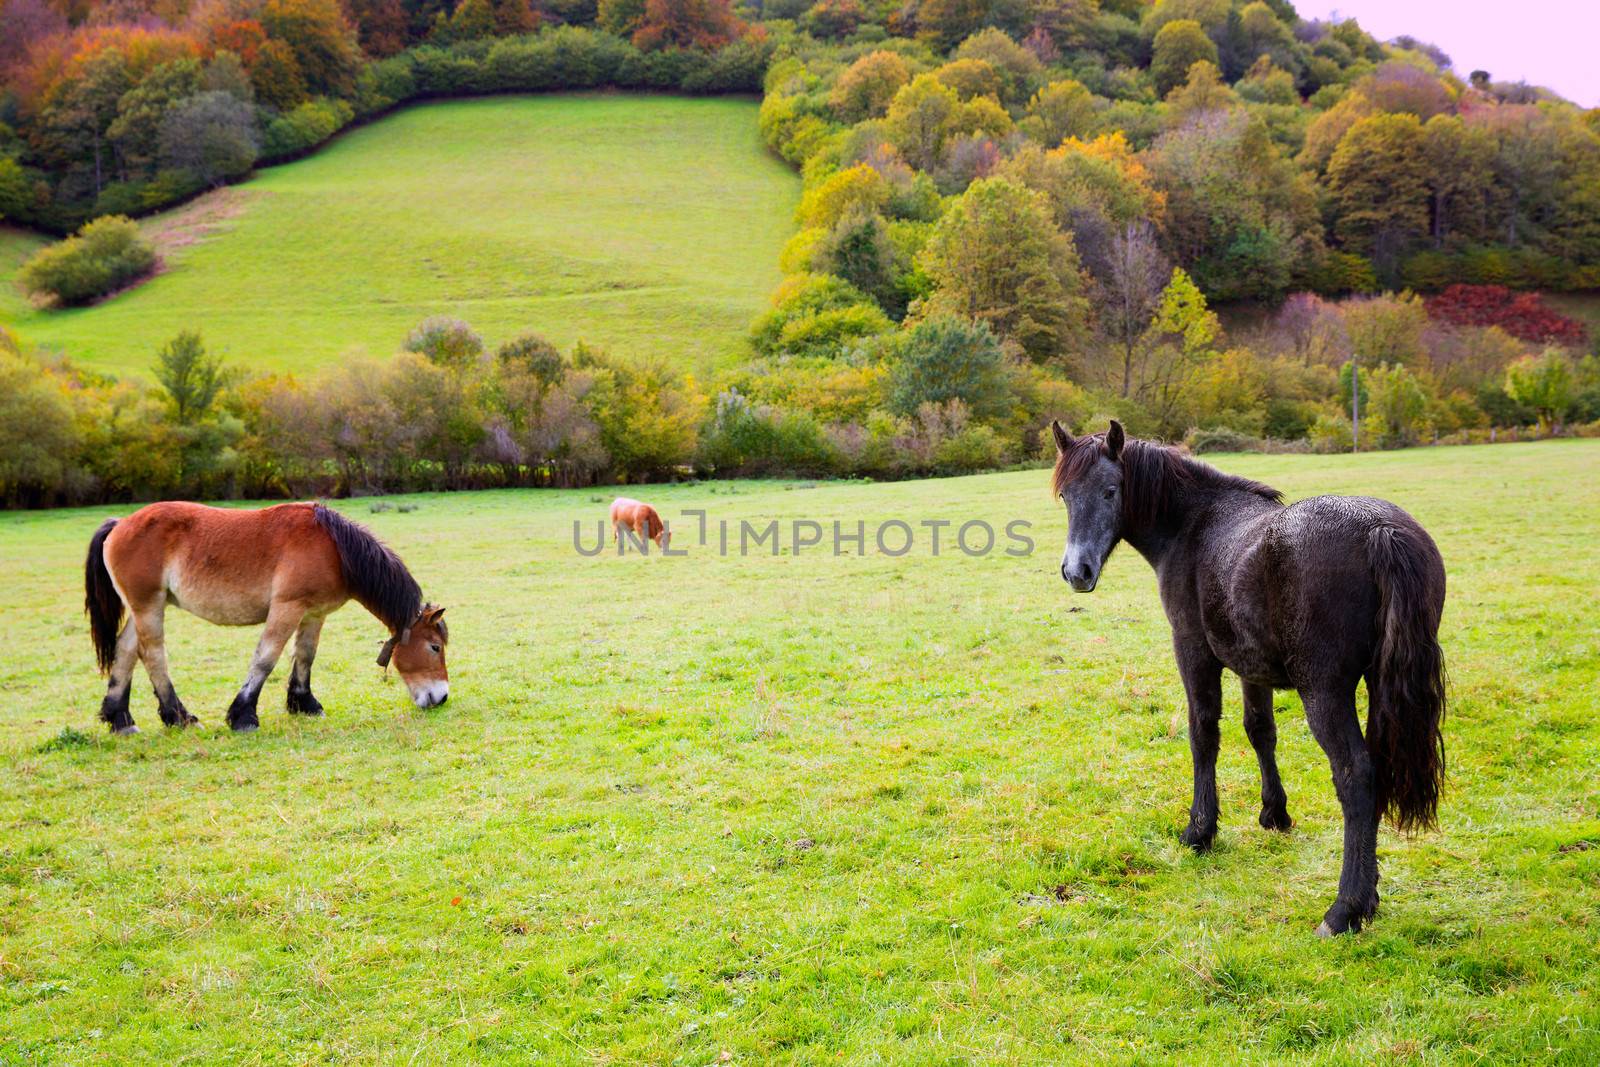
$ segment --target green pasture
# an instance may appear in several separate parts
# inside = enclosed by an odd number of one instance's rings
[[[1382,911],[1367,932],[1326,943],[1312,933],[1334,893],[1342,835],[1328,769],[1290,693],[1280,696],[1280,758],[1296,828],[1285,836],[1259,830],[1256,764],[1240,728],[1237,683],[1226,690],[1218,849],[1199,858],[1178,844],[1191,788],[1185,713],[1150,570],[1120,549],[1093,595],[1072,595],[1056,573],[1066,522],[1040,471],[896,484],[725,483],[636,489],[674,522],[686,558],[582,557],[571,548],[575,520],[591,541],[613,490],[493,492],[337,504],[398,548],[452,624],[450,703],[419,713],[373,662],[383,631],[355,605],[330,620],[313,680],[327,717],[307,722],[281,712],[285,661],[262,697],[262,731],[236,738],[221,723],[256,636],[169,613],[169,647],[177,688],[203,727],[163,731],[141,672],[132,708],[145,733],[113,741],[94,720],[101,692],[81,611],[83,549],[98,522],[129,507],[0,515],[0,581],[6,589],[0,686],[0,1063],[232,1062],[237,1063],[1595,1063],[1600,1049],[1600,441],[1573,441],[1332,457],[1223,457],[1220,464],[1301,495],[1363,492],[1394,499],[1428,525],[1448,562],[1449,783],[1437,834],[1380,836]],[[812,551],[718,555],[718,522],[772,521],[866,522],[869,551]],[[964,556],[946,527],[935,558],[924,521],[1031,522],[1032,556]],[[892,518],[913,526],[918,544],[903,558],[878,554],[871,531]],[[608,100],[451,105],[495,109],[610,107]],[[699,546],[689,508],[707,510],[712,544]],[[267,179],[314,183],[316,160]]]
[[[275,168],[143,224],[162,247],[169,270],[138,288],[88,309],[35,311],[10,281],[16,267],[43,241],[15,230],[0,230],[0,319],[41,347],[60,349],[83,363],[120,373],[147,368],[161,344],[182,329],[199,329],[229,360],[252,369],[305,371],[356,355],[388,356],[421,318],[439,313],[464,317],[493,345],[527,330],[542,333],[565,348],[580,339],[640,358],[664,358],[698,371],[736,357],[743,333],[780,278],[777,252],[792,230],[799,178],[761,144],[753,101],[616,95],[553,95],[452,101],[413,107],[342,137],[305,160]]]

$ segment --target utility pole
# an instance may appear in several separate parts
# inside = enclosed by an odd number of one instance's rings
[[[1353,357],[1351,363],[1352,419],[1352,448],[1353,454],[1359,452],[1360,407],[1359,395],[1360,389],[1358,363],[1357,359]]]

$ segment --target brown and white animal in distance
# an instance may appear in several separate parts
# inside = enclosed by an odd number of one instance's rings
[[[257,698],[291,636],[294,640],[294,660],[288,681],[287,708],[292,713],[320,715],[323,709],[310,689],[310,674],[324,618],[353,598],[387,626],[390,635],[377,660],[382,667],[392,662],[419,708],[443,705],[449,692],[445,653],[448,636],[441,608],[423,602],[418,584],[395,553],[364,528],[321,504],[295,503],[254,510],[216,508],[188,502],[163,502],[144,507],[127,518],[107,520],[91,538],[86,563],[86,606],[100,670],[110,676],[100,715],[118,735],[138,732],[128,706],[135,659],[142,660],[154,688],[162,721],[172,727],[197,723],[178,698],[169,675],[164,645],[164,612],[169,603],[218,625],[265,625],[243,684],[227,712],[228,724],[238,732],[258,729]]]
[[[624,529],[630,531],[641,547],[648,541],[653,541],[665,552],[670,546],[670,533],[654,508],[647,504],[631,498],[619,497],[610,504],[610,518],[614,542],[620,545]]]

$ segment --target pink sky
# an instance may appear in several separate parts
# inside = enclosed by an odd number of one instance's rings
[[[1600,106],[1600,0],[1336,0],[1294,0],[1301,18],[1327,17],[1336,11],[1342,16],[1356,18],[1365,30],[1383,41],[1405,34],[1436,44],[1452,57],[1455,71],[1464,78],[1474,69],[1488,70],[1496,81],[1523,80],[1548,87],[1584,107]]]

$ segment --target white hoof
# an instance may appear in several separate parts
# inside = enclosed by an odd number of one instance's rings
[[[1319,925],[1316,931],[1317,936],[1321,938],[1331,938],[1337,935],[1328,924],[1326,921],[1322,921]]]
[[[113,731],[114,735],[119,736],[131,736],[141,733],[137,725],[130,725],[125,727],[119,728]]]

